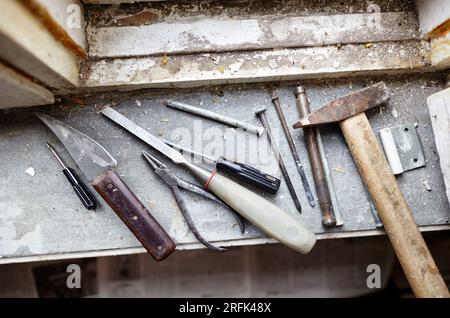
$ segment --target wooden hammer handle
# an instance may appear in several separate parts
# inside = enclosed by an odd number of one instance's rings
[[[371,127],[365,114],[361,113],[340,122],[340,126],[361,175],[372,197],[387,234],[395,251],[409,283],[416,297],[449,297],[449,292],[439,271],[416,224],[411,211],[407,204],[403,195],[383,153],[378,141]]]

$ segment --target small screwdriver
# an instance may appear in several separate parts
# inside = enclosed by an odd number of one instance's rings
[[[49,142],[45,143],[62,167],[64,169],[62,170],[64,174],[72,186],[75,192],[86,209],[91,210],[95,210],[97,206],[97,201],[92,193],[83,183],[74,170],[69,167],[67,167],[59,156],[57,152]]]

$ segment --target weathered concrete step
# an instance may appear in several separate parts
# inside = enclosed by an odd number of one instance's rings
[[[104,58],[127,57],[170,54],[183,54],[203,52],[218,52],[267,49],[272,48],[292,48],[341,44],[410,40],[419,38],[417,14],[413,11],[408,12],[384,12],[331,15],[294,16],[270,15],[239,19],[221,16],[184,17],[174,21],[162,21],[148,25],[132,26],[89,27],[87,31],[91,58]]]
[[[340,0],[325,0],[317,1],[309,0],[305,1],[293,0],[203,0],[191,1],[169,0],[82,0],[85,5],[100,5],[98,6],[90,6],[90,10],[94,15],[90,15],[91,21],[107,20],[110,22],[119,21],[121,17],[138,17],[141,21],[144,16],[151,19],[160,18],[163,20],[173,17],[179,18],[180,16],[196,14],[201,15],[211,15],[221,13],[225,13],[230,16],[236,17],[243,16],[256,15],[260,16],[275,13],[282,14],[305,15],[318,15],[372,12],[371,9],[376,9],[380,12],[411,11],[416,9],[415,0],[379,0],[371,1],[349,0],[344,1]],[[107,6],[111,4],[124,4],[120,6]]]
[[[429,71],[434,70],[427,60],[429,49],[429,43],[420,41],[403,41],[401,42],[385,42],[370,44],[354,44],[338,46],[308,47],[304,48],[206,54],[178,55],[173,56],[107,59],[85,62],[82,68],[82,87],[90,89],[107,90],[128,90],[146,88],[190,87],[222,84],[307,79],[361,75],[386,74]]]

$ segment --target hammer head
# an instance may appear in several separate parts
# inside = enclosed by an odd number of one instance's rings
[[[349,94],[345,96],[330,102],[321,108],[309,114],[294,125],[293,128],[299,128],[325,124],[338,122],[346,119],[386,102],[389,98],[388,92],[384,82],[380,82],[361,90]]]

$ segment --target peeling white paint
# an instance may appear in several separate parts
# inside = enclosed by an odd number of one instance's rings
[[[392,43],[381,43],[371,48],[372,57],[367,57],[367,49],[360,45],[344,45],[339,51],[333,46],[245,52],[227,53],[219,53],[209,57],[194,55],[172,56],[169,63],[164,67],[160,66],[158,57],[132,58],[89,62],[90,72],[85,73],[83,86],[90,89],[97,87],[127,89],[149,87],[191,87],[215,84],[253,82],[269,80],[284,80],[340,76],[362,74],[367,74],[373,71],[390,73],[395,72],[410,72],[421,68],[425,69],[428,65],[424,57],[426,56],[428,44],[418,41],[401,44],[396,42]],[[295,61],[300,61],[301,65],[291,63],[289,58]],[[178,65],[178,69],[170,71],[172,65]],[[219,66],[215,64],[214,60],[220,60]],[[247,61],[237,68],[241,61]]]
[[[231,73],[234,73],[238,71],[241,67],[243,63],[243,62],[239,61],[241,62],[237,62],[230,65],[228,67]]]
[[[25,214],[22,209],[16,206],[12,206],[6,203],[0,203],[0,211],[2,211],[0,222],[0,255],[5,256],[14,255],[21,248],[27,248],[31,253],[40,254],[45,251],[43,244],[43,238],[40,223],[32,230],[25,233],[20,233],[16,227],[16,223],[20,222],[21,216]]]
[[[29,167],[29,168],[25,170],[26,173],[33,177],[35,174],[35,169],[33,167]]]
[[[258,22],[256,19],[244,20],[221,20],[209,18],[195,21],[175,23],[162,23],[145,26],[119,27],[107,27],[88,30],[90,45],[90,55],[99,57],[108,56],[112,51],[117,56],[134,56],[164,53],[177,53],[189,51],[199,51],[223,49],[248,44],[256,45],[260,43],[260,38],[263,34]]]
[[[273,48],[317,46],[341,43],[361,43],[418,39],[417,17],[415,12],[383,12],[376,23],[372,23],[374,14],[369,13],[334,15],[289,17],[274,15],[257,18],[239,19],[227,17],[210,17],[198,16],[194,19],[189,21],[183,20],[157,23],[149,25],[136,26],[88,28],[88,39],[90,46],[90,55],[97,58],[143,56],[147,55],[204,52],[213,52]]]

